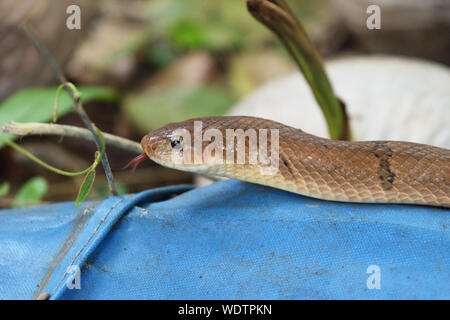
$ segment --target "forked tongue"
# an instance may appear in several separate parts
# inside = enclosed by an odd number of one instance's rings
[[[144,153],[140,155],[131,160],[127,165],[122,168],[124,169],[128,169],[126,168],[132,167],[133,174],[139,164],[145,160],[148,159],[148,156]]]

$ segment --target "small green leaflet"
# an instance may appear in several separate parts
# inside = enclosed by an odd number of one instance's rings
[[[75,207],[78,207],[84,200],[87,196],[92,187],[95,177],[96,173],[95,168],[93,169],[87,173],[80,188],[78,195],[75,202]]]

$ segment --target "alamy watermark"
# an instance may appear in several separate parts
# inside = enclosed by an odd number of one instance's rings
[[[366,25],[369,30],[380,29],[381,29],[381,8],[377,5],[369,5],[367,8],[366,13],[371,15],[367,16]]]
[[[181,128],[174,130],[171,135],[172,139],[172,155],[171,161],[176,164],[182,164],[186,165],[195,164],[238,164],[259,165],[261,174],[266,175],[273,175],[279,170],[279,129],[255,129],[251,128],[244,131],[244,129],[225,129],[225,140],[221,130],[214,128],[209,128],[203,132],[203,121],[194,121],[194,129],[193,136],[187,129]],[[204,142],[210,143],[204,146]]]
[[[69,15],[66,20],[66,25],[69,30],[81,30],[81,10],[78,5],[72,4],[67,7],[66,12]],[[366,25],[369,30],[381,29],[381,8],[377,5],[372,4],[367,7],[366,12],[369,15],[366,20]]]
[[[365,273],[370,274],[366,281],[367,288],[371,290],[374,289],[381,289],[381,270],[379,266],[375,265],[369,265]]]
[[[66,20],[66,25],[69,30],[75,30],[73,29],[80,30],[81,28],[81,10],[79,6],[77,5],[71,5],[67,7],[66,12],[69,15]]]
[[[67,273],[69,276],[65,282],[68,289],[72,290],[73,289],[81,289],[81,271],[78,265],[72,265],[68,268]]]

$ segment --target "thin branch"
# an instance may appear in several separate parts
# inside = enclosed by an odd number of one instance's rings
[[[38,135],[53,135],[78,138],[86,140],[93,141],[93,137],[90,131],[84,128],[74,126],[54,124],[36,123],[20,123],[12,121],[12,122],[7,123],[2,127],[2,131],[19,136]],[[112,134],[104,133],[104,137],[106,144],[112,146],[138,154],[141,154],[143,151],[139,143]]]
[[[42,57],[48,65],[52,70],[59,82],[63,83],[67,82],[67,80],[62,72],[51,55],[49,53],[42,43],[37,37],[32,30],[28,25],[24,25],[23,28],[26,34],[33,44]]]
[[[43,46],[41,41],[37,37],[28,25],[24,25],[23,29],[34,45],[42,57],[52,70],[58,80],[63,84],[65,89],[71,97],[74,103],[74,109],[78,114],[86,127],[87,127],[91,134],[98,150],[101,151],[101,141],[94,125],[82,107],[81,97],[78,91],[74,91],[72,87],[66,84],[68,83],[66,78],[47,49]],[[109,191],[112,195],[118,195],[117,191],[112,173],[107,156],[105,151],[102,157],[102,164],[108,181]]]

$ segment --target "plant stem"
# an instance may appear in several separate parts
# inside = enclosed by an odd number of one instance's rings
[[[36,123],[18,123],[13,121],[5,124],[2,129],[4,132],[20,136],[35,135],[54,135],[78,138],[93,141],[93,137],[89,130],[75,126],[54,124]],[[134,141],[110,134],[103,133],[106,144],[125,150],[138,154],[142,153],[143,151],[139,143]]]
[[[100,137],[94,125],[82,107],[81,97],[76,87],[69,85],[68,81],[61,70],[58,66],[53,58],[37,37],[29,26],[26,25],[23,27],[25,32],[40,54],[52,70],[59,82],[63,84],[65,89],[73,100],[74,104],[74,108],[85,125],[91,133],[98,150],[100,151],[102,146]],[[117,191],[112,173],[106,153],[103,153],[101,158],[103,167],[108,181],[109,191],[112,195],[118,195]]]
[[[3,142],[32,160],[42,166],[49,170],[61,175],[70,176],[79,176],[84,174],[96,168],[103,154],[104,154],[105,148],[103,147],[100,152],[96,151],[96,158],[93,164],[84,170],[77,172],[72,172],[61,170],[46,163],[35,156],[17,144],[9,140],[0,137],[3,141]],[[104,139],[99,129],[97,129],[100,138],[103,146],[104,146]]]
[[[305,31],[301,23],[295,16],[284,0],[247,0],[248,11],[259,21],[265,25],[277,35],[298,65],[311,88],[316,100],[321,108],[328,126],[330,137],[336,140],[350,140],[350,130],[344,104],[338,99],[334,93],[330,82],[325,71],[321,58]]]

